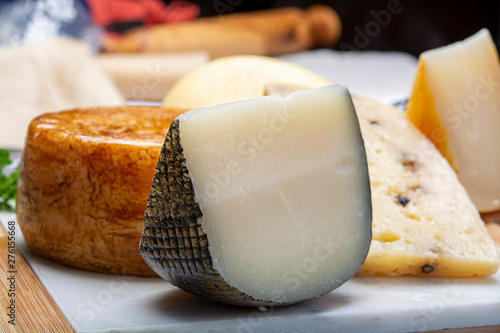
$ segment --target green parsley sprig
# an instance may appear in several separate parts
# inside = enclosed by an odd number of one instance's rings
[[[8,175],[5,174],[4,169],[12,163],[10,156],[10,152],[4,149],[0,149],[0,210],[6,210],[10,211],[14,210],[17,184],[17,181],[19,173],[19,165],[13,172]]]

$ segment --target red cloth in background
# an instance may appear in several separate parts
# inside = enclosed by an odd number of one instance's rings
[[[159,23],[171,23],[189,20],[199,17],[200,11],[198,6],[187,1],[176,0],[167,5],[159,0],[86,0],[92,14],[94,22],[98,25],[106,27],[115,23],[130,22],[142,22],[143,25],[151,25]]]

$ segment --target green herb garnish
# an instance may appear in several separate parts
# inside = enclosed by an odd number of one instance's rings
[[[14,209],[16,192],[18,175],[19,175],[19,165],[13,172],[8,175],[6,175],[4,171],[5,167],[11,164],[12,162],[9,156],[10,155],[9,151],[4,149],[0,149],[0,210],[6,210],[11,211]]]

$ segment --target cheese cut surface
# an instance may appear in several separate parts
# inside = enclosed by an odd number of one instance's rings
[[[412,94],[407,109],[407,115],[415,124],[439,149],[452,165],[476,206],[482,212],[500,210],[500,177],[496,177],[500,172],[500,99],[500,68],[498,54],[493,41],[488,31],[484,29],[473,36],[461,42],[425,52],[421,55]]]
[[[271,96],[195,110],[178,117],[172,124],[158,163],[146,213],[141,248],[144,259],[158,274],[183,289],[203,297],[232,304],[245,305],[289,304],[319,296],[337,288],[355,274],[365,259],[371,239],[371,203],[366,157],[355,112],[348,91],[339,86],[330,86],[296,93],[286,97]]]
[[[165,135],[173,119],[184,111],[151,107],[102,107],[45,114],[36,118],[31,122],[22,156],[16,202],[16,212],[19,224],[28,245],[36,253],[73,267],[101,272],[117,274],[156,275],[139,256],[138,246],[144,213],[156,164]]]
[[[373,214],[373,239],[368,256],[358,275],[367,276],[382,275],[397,276],[462,277],[489,275],[495,273],[499,265],[498,249],[488,234],[477,210],[451,167],[435,147],[404,115],[396,109],[365,98],[355,97],[354,102],[360,123],[368,160],[372,194]]]

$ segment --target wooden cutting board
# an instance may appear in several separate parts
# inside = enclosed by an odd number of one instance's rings
[[[0,225],[0,302],[2,310],[0,313],[0,332],[25,332],[29,333],[46,332],[53,332],[58,333],[73,332],[72,328],[55,304],[45,289],[15,246],[16,237],[20,232],[16,223],[11,230],[5,230],[1,223]]]

